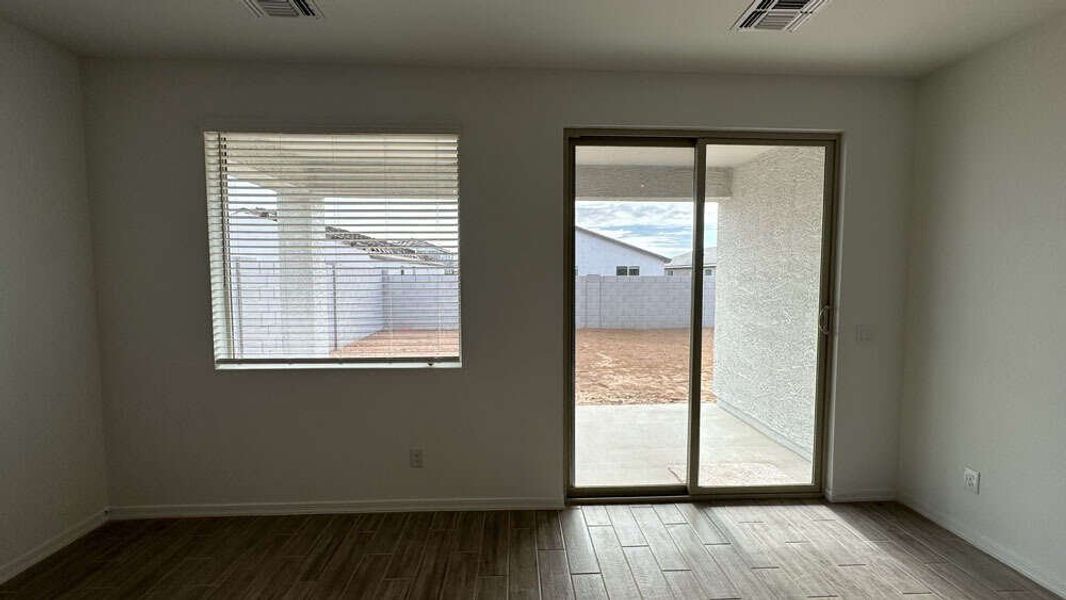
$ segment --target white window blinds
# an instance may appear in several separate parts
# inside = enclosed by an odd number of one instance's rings
[[[453,366],[460,360],[460,295],[458,217],[458,139],[457,135],[297,134],[212,132],[204,133],[206,164],[215,363],[218,368],[279,364],[392,363]]]

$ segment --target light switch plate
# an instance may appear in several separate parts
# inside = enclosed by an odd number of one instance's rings
[[[861,344],[870,343],[874,340],[874,330],[872,325],[868,324],[859,324],[855,326],[855,338],[856,342]]]

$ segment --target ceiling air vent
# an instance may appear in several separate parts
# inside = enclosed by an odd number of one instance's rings
[[[307,17],[320,18],[322,14],[311,0],[245,0],[246,5],[251,9],[253,13],[260,17],[298,18]]]
[[[742,14],[733,26],[733,30],[744,31],[783,31],[794,32],[818,10],[828,4],[829,0],[756,0]]]

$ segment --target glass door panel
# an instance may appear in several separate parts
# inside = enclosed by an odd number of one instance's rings
[[[688,461],[691,298],[691,254],[694,223],[694,142],[686,146],[610,145],[576,145],[574,160],[574,420],[574,486],[578,488],[640,488],[688,485]]]
[[[764,145],[708,144],[706,148],[707,176],[704,222],[702,381],[699,403],[699,463],[697,488],[811,486],[814,482],[821,339],[819,320],[822,292],[826,147],[821,145]]]

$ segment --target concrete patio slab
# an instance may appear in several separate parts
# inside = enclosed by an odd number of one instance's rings
[[[576,482],[579,487],[658,485],[686,483],[688,406],[684,403],[654,405],[579,405],[575,407],[576,446]],[[722,487],[762,485],[805,484],[811,481],[812,466],[810,461],[778,443],[712,403],[702,403],[700,485]]]

